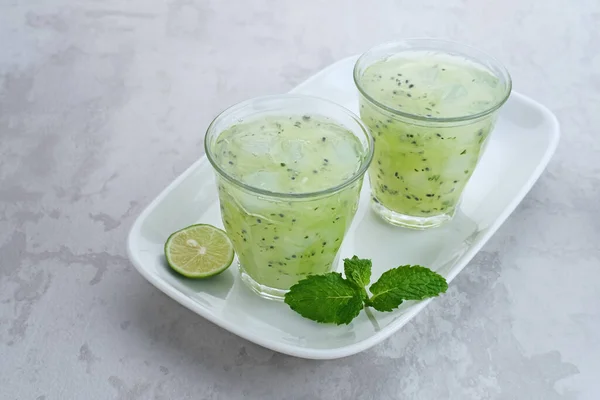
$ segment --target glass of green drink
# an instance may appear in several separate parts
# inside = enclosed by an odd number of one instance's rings
[[[205,139],[205,152],[216,173],[222,220],[237,253],[242,280],[259,295],[271,299],[282,299],[291,286],[309,275],[330,272],[337,261],[338,251],[356,211],[363,179],[373,155],[373,142],[368,130],[359,118],[344,108],[326,100],[300,95],[280,95],[253,99],[237,104],[220,114],[209,127]]]
[[[359,58],[354,69],[354,80],[359,92],[360,116],[370,129],[375,143],[374,159],[369,169],[372,197],[372,207],[378,215],[391,224],[419,229],[436,227],[452,219],[459,205],[462,193],[482,154],[495,123],[498,111],[509,97],[512,85],[510,75],[499,62],[482,52],[471,47],[448,41],[429,39],[411,39],[398,42],[383,44],[371,49]]]

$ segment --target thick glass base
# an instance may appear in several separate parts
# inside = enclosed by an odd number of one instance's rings
[[[260,296],[268,300],[283,301],[285,294],[290,290],[279,289],[260,284],[247,274],[243,266],[239,263],[239,269],[241,277],[242,282],[255,293]]]
[[[456,211],[457,207],[449,213],[441,214],[429,217],[420,217],[407,215],[395,212],[387,208],[373,198],[371,200],[371,206],[375,213],[381,217],[385,221],[393,225],[414,229],[421,230],[438,227],[452,220]]]

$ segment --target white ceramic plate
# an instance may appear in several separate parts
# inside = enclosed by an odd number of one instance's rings
[[[317,359],[334,359],[358,353],[384,340],[402,327],[427,305],[430,300],[406,303],[392,313],[374,313],[378,327],[368,319],[364,312],[348,326],[321,325],[302,318],[282,303],[265,300],[250,292],[241,282],[235,266],[213,279],[202,281],[186,280],[169,271],[163,256],[163,245],[169,234],[188,225],[200,222],[222,227],[213,170],[204,156],[166,188],[139,216],[129,233],[128,248],[131,261],[144,277],[171,298],[223,328],[269,349],[299,357]],[[390,226],[379,220],[369,208],[369,187],[367,178],[362,192],[360,206],[352,226],[343,243],[340,260],[355,254],[373,260],[373,282],[388,268],[403,264],[421,264],[436,270],[450,281],[458,274],[506,219],[527,193],[543,171],[554,152],[559,139],[559,125],[554,115],[542,105],[514,91],[502,111],[486,152],[466,189],[461,209],[453,221],[440,228],[424,231],[414,231]],[[313,95],[330,99],[357,113],[358,99],[352,79],[352,70],[356,57],[352,57],[333,64],[295,88],[293,92]]]

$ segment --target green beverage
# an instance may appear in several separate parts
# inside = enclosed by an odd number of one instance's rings
[[[480,158],[496,119],[496,111],[507,98],[510,91],[510,78],[468,57],[458,54],[451,54],[435,49],[406,48],[398,49],[391,45],[384,45],[386,50],[382,53],[375,49],[361,57],[355,69],[355,80],[360,90],[360,116],[372,131],[375,143],[374,160],[369,170],[372,192],[373,206],[377,213],[393,224],[415,228],[435,227],[452,218],[459,204],[462,193]]]
[[[255,291],[267,298],[279,298],[295,283],[311,274],[320,274],[330,271],[334,265],[345,234],[351,223],[357,208],[363,175],[370,160],[372,147],[365,127],[359,136],[348,127],[334,119],[301,107],[293,107],[288,110],[254,114],[236,121],[212,137],[206,151],[214,165],[218,167],[217,182],[223,223],[237,254],[243,279]],[[335,105],[324,101],[297,96],[288,96],[298,102],[323,102],[331,108]],[[361,127],[360,122],[354,118],[354,130]]]

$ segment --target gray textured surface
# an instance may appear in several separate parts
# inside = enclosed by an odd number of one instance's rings
[[[279,399],[438,399],[597,399],[600,395],[600,139],[600,3],[596,0],[467,0],[377,1],[331,0],[327,1],[89,0],[0,1],[0,398],[5,399]],[[168,299],[136,273],[125,256],[126,231],[145,204],[200,155],[203,130],[217,112],[231,103],[256,95],[283,92],[331,62],[385,40],[409,36],[439,36],[469,42],[491,52],[506,63],[513,75],[516,89],[543,102],[559,115],[564,139],[548,169],[519,208],[452,285],[449,292],[388,341],[357,356],[330,362],[305,361],[273,353],[229,334]]]

